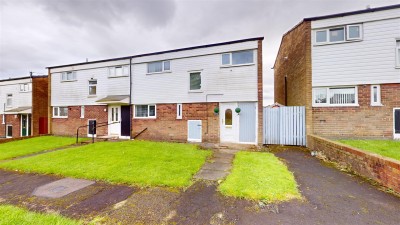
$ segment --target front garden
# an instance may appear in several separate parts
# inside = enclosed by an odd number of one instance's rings
[[[392,158],[398,160],[400,160],[400,141],[392,140],[337,140],[340,142],[347,145],[363,150],[381,155],[387,157]]]

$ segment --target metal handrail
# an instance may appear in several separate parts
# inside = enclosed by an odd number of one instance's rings
[[[119,121],[117,122],[107,123],[109,122],[96,123],[96,125],[92,127],[92,133],[91,131],[92,139],[92,143],[94,143],[94,132],[95,128],[97,130],[98,127],[102,127],[107,126],[118,123],[122,123]],[[89,125],[83,125],[85,126],[81,126],[77,128],[76,137],[76,144],[78,144],[79,136],[79,129],[82,128],[91,126]],[[97,126],[100,125],[102,126]]]

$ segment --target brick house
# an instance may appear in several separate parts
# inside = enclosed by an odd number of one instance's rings
[[[29,76],[27,77],[13,78],[2,80],[0,80],[0,112],[1,116],[0,133],[0,137],[14,138],[42,134],[48,134],[47,124],[48,118],[47,119],[48,105],[48,81],[47,76]]]
[[[244,143],[256,144],[262,141],[262,38],[246,39],[131,56],[81,63],[49,67],[50,87],[51,96],[50,103],[51,108],[50,131],[55,135],[74,135],[78,126],[87,126],[80,129],[80,136],[91,135],[124,138],[131,138],[141,133],[138,138],[151,140]],[[91,133],[93,121],[100,125],[96,131]]]
[[[335,138],[343,137],[350,138],[400,138],[400,5],[393,5],[384,7],[310,18],[305,19],[283,35],[281,45],[274,66],[275,102],[290,106],[306,106],[306,133]]]

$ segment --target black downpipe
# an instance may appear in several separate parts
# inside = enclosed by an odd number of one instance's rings
[[[130,58],[130,64],[129,62],[130,66],[129,69],[130,83],[129,88],[130,86],[129,91],[130,91],[129,94],[129,98],[130,114],[129,122],[130,124],[130,139],[132,139],[132,124],[133,112],[132,107],[133,109],[132,102],[132,58]]]

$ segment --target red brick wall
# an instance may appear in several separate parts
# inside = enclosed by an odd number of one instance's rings
[[[219,142],[219,115],[214,115],[214,108],[218,106],[218,103],[191,103],[189,104],[182,104],[182,119],[176,119],[177,111],[176,104],[157,104],[156,108],[157,112],[157,119],[132,119],[132,134],[134,136],[145,128],[149,128],[145,132],[140,135],[138,139],[171,141],[187,142],[187,120],[202,120],[202,142]],[[208,127],[208,133],[207,130],[207,125]]]
[[[358,95],[359,107],[313,107],[313,120],[314,134],[320,136],[340,138],[352,138],[356,137],[375,138],[393,138],[393,108],[400,107],[400,84],[383,84],[381,87],[381,98],[383,106],[371,106],[371,89],[370,85],[362,85],[358,86]]]
[[[312,135],[308,135],[308,146],[311,150],[320,152],[330,160],[337,162],[346,167],[355,173],[374,180],[384,186],[390,188],[399,193],[400,193],[400,161],[398,161],[361,150],[349,146]]]
[[[48,77],[37,77],[32,79],[32,131],[32,135],[35,136],[39,135],[39,121],[41,117],[45,120],[49,119],[48,118]]]
[[[108,122],[108,112],[104,110],[107,109],[107,106],[85,106],[85,118],[80,118],[81,114],[81,106],[70,106],[68,112],[68,118],[52,118],[52,130],[52,134],[56,135],[71,136],[76,135],[76,131],[79,126],[83,126],[88,125],[88,119],[96,119],[98,123]],[[107,126],[97,128],[97,136],[101,136],[108,135],[108,130]],[[87,128],[81,128],[79,132],[80,136],[87,136]]]
[[[6,121],[4,122],[7,124],[3,124],[2,117],[2,115],[0,115],[1,124],[0,125],[0,135],[1,137],[5,137],[5,126],[8,125],[12,125],[13,133],[13,138],[21,137],[20,136],[20,131],[21,133],[20,127],[20,123],[21,119],[20,115],[14,114],[10,115],[6,115],[5,117]]]
[[[258,133],[258,144],[262,145],[263,141],[263,72],[262,53],[262,40],[258,40],[257,58],[258,56],[257,61],[258,62],[257,69],[257,79],[258,99]]]

